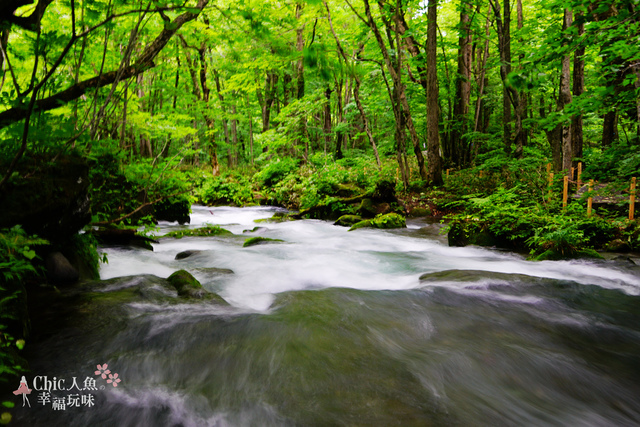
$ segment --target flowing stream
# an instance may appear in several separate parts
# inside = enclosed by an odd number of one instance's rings
[[[68,400],[65,409],[54,408],[36,388],[30,396],[31,407],[17,408],[17,425],[201,426],[360,425],[471,425],[490,426],[513,425],[640,425],[640,268],[632,261],[528,262],[521,255],[472,247],[451,249],[438,231],[441,225],[410,221],[408,229],[390,231],[363,229],[352,231],[318,220],[254,223],[275,214],[273,208],[213,208],[194,206],[190,225],[161,224],[159,232],[218,223],[234,235],[164,239],[151,250],[105,247],[109,262],[101,268],[102,281],[85,285],[95,301],[89,303],[80,290],[69,291],[46,323],[50,332],[29,350],[32,368],[29,384],[43,389],[44,376],[66,380],[58,395]],[[185,300],[166,290],[165,278],[178,269],[188,269],[207,289],[221,295],[230,305]],[[96,365],[105,363],[121,380],[117,387],[95,375]],[[243,248],[244,240],[256,235],[285,241]],[[95,391],[83,389],[82,382],[88,377],[98,379]],[[77,376],[80,401],[67,388]],[[176,254],[186,250],[198,251],[187,258],[176,261]],[[89,392],[96,404],[85,404]],[[72,306],[66,317],[59,313]]]

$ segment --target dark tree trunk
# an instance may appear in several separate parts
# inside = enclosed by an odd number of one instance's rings
[[[450,146],[449,150],[450,158],[446,160],[453,165],[464,166],[468,164],[470,160],[470,155],[467,144],[463,139],[464,135],[468,131],[467,126],[469,111],[471,84],[471,58],[472,48],[470,28],[471,22],[469,15],[469,11],[470,5],[464,0],[461,5],[460,18],[460,27],[456,83],[456,95],[453,110],[453,120],[449,142]]]
[[[428,5],[427,50],[427,118],[428,164],[429,168],[428,172],[427,181],[432,185],[441,185],[443,184],[439,137],[438,124],[438,92],[437,69],[437,0],[431,0]]]

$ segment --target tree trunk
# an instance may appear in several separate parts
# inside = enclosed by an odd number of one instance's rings
[[[581,44],[574,53],[573,68],[573,97],[580,97],[584,92],[585,83],[584,76],[584,63],[585,47]],[[571,129],[572,157],[579,159],[574,162],[575,164],[583,158],[583,119],[582,114],[578,114],[572,118]],[[581,12],[576,18],[576,23],[578,27],[578,37],[584,35],[584,24]]]
[[[571,91],[570,56],[565,54],[561,60],[562,67],[560,79],[560,86],[558,102],[558,111],[564,110],[572,101]],[[571,126],[571,122],[566,122],[562,124],[561,136],[562,140],[561,144],[562,148],[562,169],[569,173],[572,162],[572,149]],[[572,24],[572,12],[567,7],[564,11],[563,26],[563,32],[568,31]],[[566,44],[567,42],[562,43]]]
[[[453,108],[453,118],[450,139],[450,149],[451,157],[447,160],[454,165],[463,166],[468,164],[470,160],[470,155],[467,145],[463,139],[464,134],[467,133],[467,123],[469,111],[471,82],[471,58],[472,48],[470,28],[471,22],[469,15],[469,4],[464,0],[461,2],[460,21],[460,28],[458,54],[457,74],[455,83],[456,87],[456,93],[455,102]]]
[[[438,120],[438,92],[437,67],[437,0],[430,0],[428,7],[427,46],[426,50],[427,56],[427,118],[428,162],[429,168],[427,180],[431,185],[443,185],[441,158],[439,153],[440,147],[439,141]]]
[[[394,86],[398,88],[398,94],[412,141],[421,177],[426,181],[430,181],[425,165],[424,159],[415,127],[413,123],[411,112],[406,97],[405,89],[400,72],[401,70],[395,68],[383,39],[375,21],[372,16],[368,0],[364,0],[365,10],[366,16],[368,20],[367,24],[374,34],[379,47],[383,56],[386,67],[392,79]],[[394,13],[394,22],[396,28],[401,24],[401,16],[402,12],[399,3],[397,0]],[[401,44],[395,50],[397,59],[401,58]]]
[[[522,158],[524,151],[524,147],[527,142],[527,134],[523,127],[523,119],[525,118],[527,109],[527,98],[522,93],[518,93],[518,101],[515,106],[516,123],[515,124],[515,149],[514,156],[517,158]],[[523,15],[522,0],[517,0],[517,28],[521,31],[523,27]],[[522,69],[524,60],[524,53],[519,54],[519,68]],[[519,42],[523,43],[522,37]]]
[[[323,122],[324,144],[324,153],[327,154],[327,150],[331,143],[331,133],[332,129],[331,116],[331,89],[327,87],[325,91],[325,102],[323,110]]]

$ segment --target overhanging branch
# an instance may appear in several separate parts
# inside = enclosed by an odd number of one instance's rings
[[[133,64],[80,82],[58,93],[37,101],[34,106],[34,112],[50,111],[82,96],[90,89],[102,87],[114,83],[118,77],[123,80],[133,77],[155,66],[154,60],[175,33],[186,23],[196,18],[200,14],[188,11],[178,16],[170,23],[165,25],[164,29],[145,49],[135,60]],[[0,113],[0,129],[27,117],[27,106],[17,106]],[[195,8],[201,11],[208,4],[209,0],[199,0]]]

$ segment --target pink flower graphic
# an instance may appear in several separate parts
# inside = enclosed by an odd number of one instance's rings
[[[108,365],[106,363],[101,366],[99,363],[97,366],[98,370],[96,370],[94,374],[97,375],[101,375],[102,379],[106,379],[108,374],[110,374],[111,371],[107,369]]]
[[[114,386],[112,387],[117,387],[119,382],[121,382],[121,379],[119,378],[117,373],[113,374],[109,374],[109,378],[106,383],[110,383]]]

